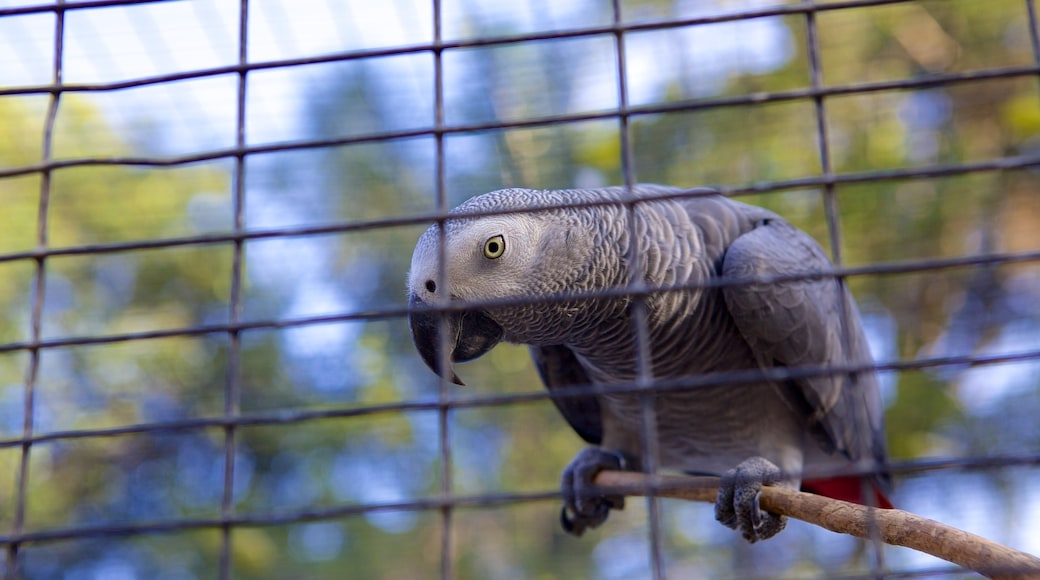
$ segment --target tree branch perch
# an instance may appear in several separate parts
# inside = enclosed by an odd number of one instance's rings
[[[870,540],[876,534],[877,538],[888,544],[907,547],[951,562],[997,580],[1012,579],[1040,579],[1040,558],[1015,550],[962,530],[898,509],[875,509],[818,495],[777,487],[762,487],[760,503],[763,510],[802,520],[835,532]],[[604,471],[596,476],[595,484],[608,494],[647,495],[715,503],[719,478],[661,475],[650,476],[636,472]]]

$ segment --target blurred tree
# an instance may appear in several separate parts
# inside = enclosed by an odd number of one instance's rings
[[[39,444],[32,446],[25,530],[184,516],[219,512],[219,480],[186,492],[178,473],[206,470],[199,463],[220,461],[219,439],[199,433],[178,437],[154,435]],[[43,350],[35,390],[35,432],[116,426],[216,414],[222,404],[225,338],[201,337]],[[47,259],[43,328],[44,338],[100,335],[147,330],[184,328],[224,318],[230,278],[229,248],[189,247]],[[187,210],[194,201],[228,192],[227,172],[219,167],[155,170],[103,166],[54,170],[46,220],[49,246],[64,247],[103,242],[121,242],[200,232]],[[41,182],[39,175],[0,180],[4,209],[0,219],[0,255],[35,248]],[[41,150],[44,110],[39,101],[0,98],[0,117],[11,121],[0,125],[0,165],[15,167],[38,163]],[[115,132],[81,131],[82,125],[105,126],[98,111],[86,97],[63,97],[54,136],[56,158],[89,156],[100,141],[123,153],[131,150]],[[34,263],[28,260],[0,262],[0,337],[4,342],[27,340],[33,291]],[[62,571],[88,571],[104,567],[95,548],[116,544],[102,540],[23,548],[26,576],[46,578]],[[0,357],[0,434],[6,438],[22,435],[27,355],[16,353]],[[12,522],[20,446],[0,452],[0,522]],[[162,555],[144,548],[157,542],[145,537],[135,542],[133,565],[146,567]],[[199,451],[193,458],[183,454],[189,446]]]

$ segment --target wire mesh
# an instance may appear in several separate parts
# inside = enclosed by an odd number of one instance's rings
[[[900,92],[982,86],[1004,80],[1040,78],[1040,31],[1034,1],[1019,2],[1027,18],[1032,62],[910,75],[906,78],[826,81],[820,36],[822,15],[918,4],[910,0],[781,3],[646,21],[626,18],[626,3],[613,0],[608,22],[588,26],[455,38],[445,34],[443,2],[431,1],[429,41],[266,60],[251,57],[251,21],[258,13],[256,1],[242,0],[237,4],[235,61],[231,63],[106,82],[67,82],[63,77],[69,16],[103,9],[160,3],[155,1],[103,0],[0,8],[0,20],[37,16],[53,20],[50,82],[0,86],[0,99],[46,97],[40,157],[0,168],[0,180],[39,178],[32,247],[0,252],[0,265],[31,264],[32,281],[25,335],[2,341],[0,355],[25,353],[20,434],[0,436],[0,449],[17,453],[10,524],[0,531],[8,577],[20,577],[25,547],[51,543],[196,531],[219,531],[217,565],[221,579],[236,575],[236,535],[244,530],[329,521],[378,512],[437,512],[440,521],[435,553],[441,578],[460,576],[456,558],[460,508],[501,506],[558,499],[557,490],[467,493],[456,479],[453,430],[459,410],[544,403],[550,396],[538,388],[512,393],[460,395],[442,380],[436,398],[417,396],[388,401],[333,403],[326,408],[243,409],[243,345],[251,334],[276,333],[340,323],[389,321],[400,324],[410,309],[396,302],[317,315],[247,316],[246,275],[249,244],[361,233],[445,222],[451,205],[449,138],[602,122],[616,123],[620,178],[626,186],[658,177],[640,169],[632,123],[662,115],[753,109],[782,104],[810,104],[816,126],[812,130],[819,170],[808,175],[721,185],[718,189],[731,196],[810,190],[820,190],[834,270],[766,280],[773,283],[821,276],[853,281],[1040,262],[1038,248],[849,265],[843,254],[843,230],[838,188],[1032,170],[1040,165],[1040,150],[1026,147],[980,158],[883,169],[838,169],[832,158],[836,130],[830,121],[836,99]],[[400,415],[412,412],[437,413],[437,492],[414,499],[376,500],[282,509],[274,504],[259,512],[238,507],[239,442],[245,429]],[[179,516],[97,524],[76,522],[42,529],[26,529],[26,510],[34,491],[31,459],[43,444],[93,443],[145,434],[198,434],[221,439],[220,514],[205,517]],[[114,426],[37,425],[42,357],[70,348],[121,345],[190,337],[227,339],[220,406],[214,412],[173,419],[140,420]],[[224,322],[205,322],[143,330],[47,333],[48,282],[60,260],[152,251],[230,248]],[[267,155],[432,140],[432,204],[425,209],[299,225],[255,227],[247,223],[247,165]],[[325,64],[349,64],[412,55],[431,56],[432,121],[425,126],[370,130],[366,127],[344,136],[258,142],[248,137],[252,75]],[[214,162],[228,162],[231,227],[219,231],[115,241],[55,243],[51,220],[54,175],[86,168],[181,168]],[[732,95],[715,94],[633,105],[627,42],[640,33],[676,31],[770,18],[800,18],[804,23],[809,86]],[[617,104],[603,109],[529,114],[489,120],[454,119],[446,114],[447,58],[471,50],[504,48],[600,37],[612,39]],[[235,77],[234,143],[187,153],[101,156],[89,150],[56,157],[53,143],[60,112],[73,95],[92,96],[227,76]],[[632,329],[643,345],[639,380],[603,388],[603,392],[639,392],[645,397],[676,390],[769,378],[777,380],[865,370],[898,373],[935,369],[983,368],[1040,360],[1040,349],[1026,348],[1012,352],[896,357],[866,367],[790,368],[715,374],[674,382],[649,375],[645,311]],[[917,474],[936,470],[977,471],[1040,465],[1036,451],[996,455],[977,450],[964,456],[893,462],[894,474]],[[648,499],[646,540],[650,577],[661,578],[670,574],[659,500]],[[892,568],[875,544],[866,577],[941,575],[947,568]],[[620,288],[581,297],[630,296],[639,304],[653,293],[689,289],[683,286],[667,289]],[[644,404],[646,457],[655,457],[652,404]],[[584,389],[563,389],[553,397],[580,396]],[[739,283],[718,279],[700,287],[717,287]],[[441,311],[476,305],[439,305]],[[491,305],[524,303],[511,299]],[[561,294],[548,300],[574,299]]]

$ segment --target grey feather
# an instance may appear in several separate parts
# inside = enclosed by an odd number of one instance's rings
[[[448,329],[457,335],[478,331],[479,337],[459,337],[452,361],[478,357],[501,339],[528,345],[549,392],[581,385],[604,386],[638,378],[637,335],[647,339],[651,377],[672,379],[777,366],[836,366],[870,362],[866,341],[852,297],[833,279],[718,287],[704,284],[722,278],[744,279],[832,268],[819,245],[772,212],[725,198],[709,190],[688,190],[641,184],[628,193],[623,187],[588,190],[501,190],[476,197],[453,210],[461,214],[494,211],[496,216],[451,218],[445,222],[446,280],[438,281],[439,231],[431,227],[417,243],[409,280],[411,298],[417,305],[446,299],[476,303],[519,297],[522,303],[474,308],[479,326],[458,315]],[[654,397],[660,467],[722,476],[739,464],[764,475],[763,465],[775,465],[786,474],[783,485],[796,485],[805,466],[838,466],[860,461],[874,465],[884,464],[881,402],[872,372],[781,382],[763,380],[675,390]],[[563,415],[584,440],[624,456],[632,469],[641,464],[643,400],[638,394],[602,394],[552,399]],[[648,323],[643,334],[635,326],[630,295],[584,298],[580,293],[629,288],[633,278],[655,292],[644,295]],[[502,235],[507,249],[502,259],[481,256],[480,245],[491,235]],[[432,337],[417,335],[417,345],[431,368],[440,369]],[[437,327],[425,314],[413,314],[413,332]],[[599,515],[577,527],[597,525]]]
[[[531,355],[541,379],[551,393],[563,389],[578,389],[591,386],[591,382],[571,350],[562,346],[531,347]],[[595,396],[577,396],[552,397],[552,401],[571,426],[586,442],[596,445],[602,442],[603,432],[599,401]]]
[[[856,307],[846,288],[832,277],[757,284],[728,286],[724,290],[725,300],[737,326],[755,354],[760,366],[844,366],[871,363],[871,356]],[[881,440],[882,410],[874,372],[813,376],[791,382],[792,388],[784,390],[789,402],[807,420],[807,425],[827,451],[839,451],[854,460],[872,458],[884,462],[884,446]],[[829,271],[832,266],[820,247],[807,235],[778,218],[766,218],[754,229],[735,240],[726,252],[722,272],[725,278],[740,280]]]

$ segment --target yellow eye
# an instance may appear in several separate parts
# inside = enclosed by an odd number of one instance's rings
[[[505,241],[503,235],[495,235],[485,241],[483,249],[484,256],[489,259],[496,259],[503,255],[505,248]]]

